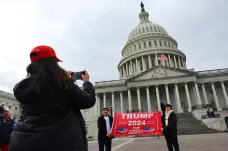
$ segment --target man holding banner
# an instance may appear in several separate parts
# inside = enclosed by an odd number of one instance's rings
[[[105,108],[101,111],[103,111],[103,115],[101,115],[98,119],[97,123],[98,127],[98,137],[99,151],[104,151],[104,145],[105,147],[105,151],[111,151],[112,141],[112,139],[115,137],[111,137],[110,134],[112,127],[113,121],[113,117],[109,115],[109,109],[107,108]]]
[[[172,109],[172,106],[170,104],[166,104],[166,110],[165,115],[162,116],[165,116],[165,124],[164,129],[162,129],[166,139],[168,149],[170,150],[168,151],[173,151],[173,146],[175,150],[175,151],[179,151],[179,145],[177,135],[177,117],[175,113]]]

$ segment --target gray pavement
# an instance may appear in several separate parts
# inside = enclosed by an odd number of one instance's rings
[[[228,133],[217,133],[219,134],[198,135],[194,135],[178,136],[180,148],[181,151],[228,151]],[[159,139],[155,137],[142,137],[140,138],[116,138],[113,140],[112,151],[168,151],[164,137],[162,137]],[[98,145],[97,140],[93,141],[89,141],[89,151],[98,151]]]

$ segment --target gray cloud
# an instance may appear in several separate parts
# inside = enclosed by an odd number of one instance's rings
[[[53,46],[56,50],[59,57],[65,62],[60,65],[67,69],[77,71],[87,69],[90,73],[92,82],[118,79],[119,77],[117,66],[121,58],[121,51],[131,31],[139,22],[138,15],[140,12],[140,0],[127,0],[123,1],[119,0],[114,1],[98,0],[94,1],[90,0],[85,0],[81,1],[77,0],[57,1],[34,0],[34,1],[26,1],[26,3],[18,2],[4,2],[0,7],[0,17],[3,18],[0,25],[0,42],[2,46],[1,50],[0,63],[1,70],[0,75],[0,89],[11,92],[15,83],[24,78],[26,65],[29,63],[28,53],[33,47],[40,44],[45,44]],[[228,45],[226,30],[228,26],[228,14],[227,16],[228,2],[225,0],[193,0],[189,1],[177,0],[144,0],[145,7],[146,11],[150,13],[150,20],[164,27],[171,36],[176,39],[179,45],[179,49],[186,54],[188,68],[193,68],[200,70],[220,68],[224,68],[228,67],[228,63],[226,60]],[[11,59],[6,59],[6,57],[11,57]]]

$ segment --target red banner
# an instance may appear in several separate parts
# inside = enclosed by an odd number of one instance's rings
[[[162,126],[161,121],[161,113],[159,112],[140,112],[136,113],[115,113],[114,115],[114,119],[110,135],[113,136],[123,136],[142,135],[150,135],[159,136],[162,134],[161,131]]]

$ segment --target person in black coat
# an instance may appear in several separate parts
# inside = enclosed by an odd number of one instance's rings
[[[161,121],[163,129],[165,126],[165,113],[166,109],[165,104],[161,103]]]
[[[165,136],[167,144],[167,146],[169,150],[169,151],[173,151],[173,146],[175,150],[175,151],[179,151],[179,145],[177,135],[177,117],[175,113],[172,109],[172,106],[170,104],[166,104],[165,121],[165,125],[163,129],[162,127],[163,133]]]
[[[15,122],[11,117],[9,112],[9,108],[7,107],[0,107],[0,114],[1,112],[0,117],[0,151],[8,151],[9,141],[10,143],[10,137],[16,123]],[[2,111],[3,108],[3,113]]]
[[[75,74],[71,72],[67,72],[59,66],[57,62],[62,61],[57,58],[54,50],[48,46],[39,46],[34,48],[30,54],[31,63],[27,68],[28,77],[17,84],[14,88],[14,95],[20,103],[22,116],[19,119],[12,134],[9,146],[9,151],[88,151],[88,146],[86,136],[85,122],[80,110],[90,108],[94,106],[96,100],[95,97],[95,91],[93,86],[89,81],[89,76],[87,72],[81,75],[81,79],[84,81],[83,86],[83,90],[76,85],[70,76]]]
[[[100,116],[97,121],[98,129],[98,137],[99,151],[104,151],[104,147],[105,145],[105,150],[107,151],[111,151],[112,141],[113,137],[110,137],[109,134],[110,134],[113,122],[113,117],[107,114],[109,114],[109,109],[107,108],[105,108],[101,111],[103,111],[103,115]]]

